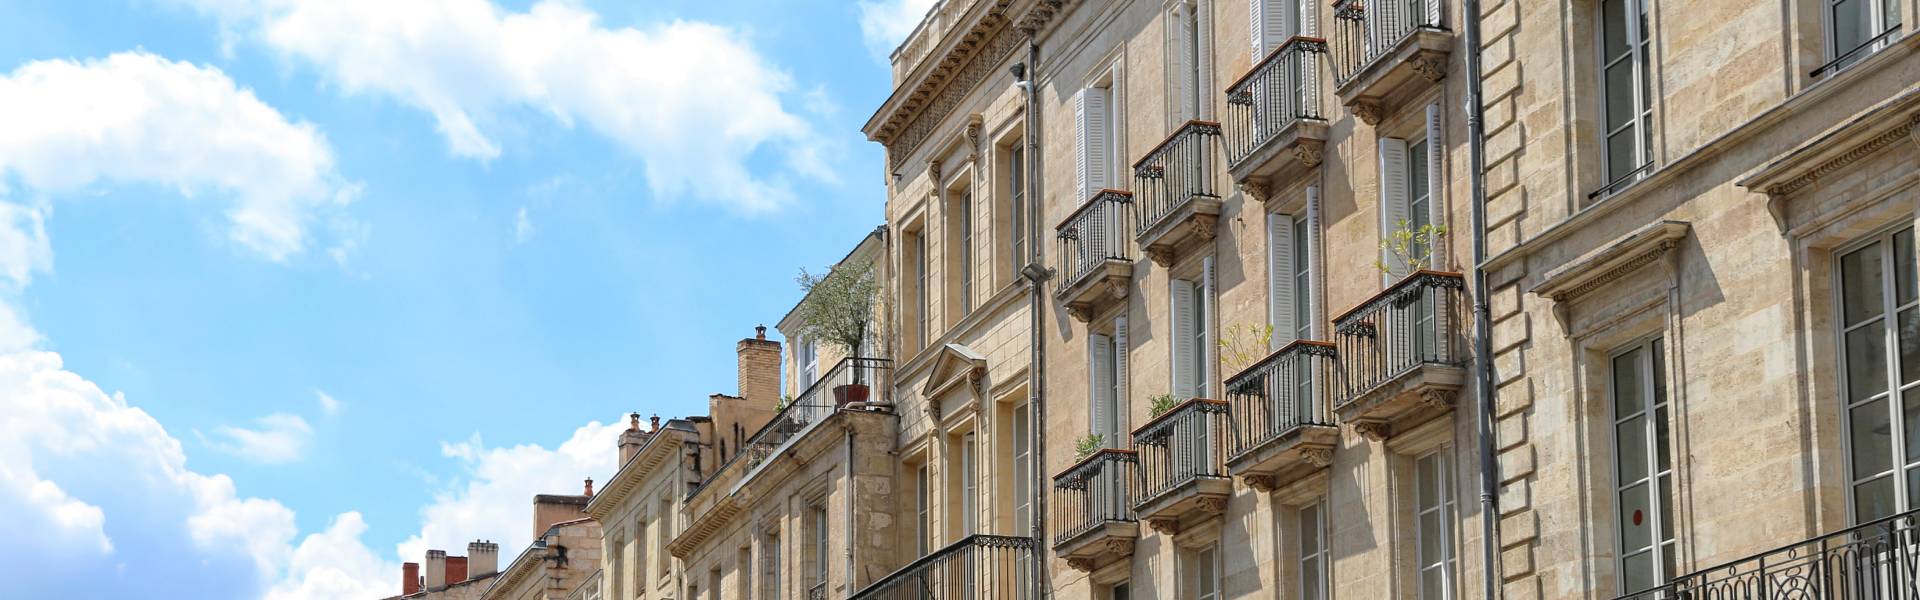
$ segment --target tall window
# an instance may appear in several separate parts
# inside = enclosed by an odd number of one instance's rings
[[[1113,187],[1120,151],[1116,133],[1120,127],[1112,90],[1113,82],[1110,80],[1082,90],[1075,95],[1076,141],[1076,204],[1083,202],[1101,189]]]
[[[1031,439],[1032,432],[1029,425],[1028,405],[1021,405],[1014,409],[1011,418],[1013,466],[1013,520],[1014,530],[1011,535],[1026,535],[1032,526],[1031,515],[1032,506],[1030,497],[1032,488]]]
[[[769,529],[765,534],[762,544],[763,563],[762,568],[762,591],[763,597],[770,598],[780,597],[780,581],[781,573],[784,567],[781,562],[782,550],[778,529]]]
[[[977,489],[978,475],[976,471],[977,461],[976,435],[970,432],[963,437],[961,449],[961,462],[959,472],[961,479],[960,489],[962,494],[960,505],[961,515],[960,521],[962,528],[961,537],[978,533],[977,524],[978,505],[977,500]]]
[[[1009,149],[1008,156],[1008,185],[1007,196],[1009,200],[1010,235],[1009,272],[1016,276],[1027,261],[1026,187],[1025,160],[1023,141],[1017,139]]]
[[[1446,450],[1419,457],[1415,462],[1415,512],[1417,561],[1419,584],[1419,599],[1424,600],[1453,600],[1454,559],[1452,550],[1455,537],[1452,515],[1454,510],[1452,480]]]
[[[1829,42],[1827,50],[1831,61],[1822,71],[1844,67],[1885,46],[1900,30],[1902,17],[1899,0],[1821,0],[1825,7],[1825,16]]]
[[[649,539],[647,532],[648,528],[646,515],[636,517],[633,536],[634,556],[632,571],[636,580],[635,591],[643,590],[646,579],[645,573],[649,563],[647,559]]]
[[[659,521],[654,529],[655,535],[655,549],[654,556],[656,577],[664,578],[670,574],[670,554],[666,549],[672,537],[673,519],[673,508],[671,499],[666,497],[658,498],[658,506],[655,512]],[[637,568],[636,577],[643,578],[644,568]]]
[[[1113,585],[1110,589],[1108,600],[1131,600],[1130,582],[1123,582]]]
[[[799,391],[803,391],[814,383],[818,376],[818,366],[817,345],[814,340],[803,338],[796,346],[796,360],[800,367]]]
[[[915,312],[915,322],[914,327],[916,348],[925,348],[929,341],[929,315],[931,307],[928,296],[928,262],[925,236],[916,231],[907,233],[907,246],[911,256],[911,296]]]
[[[1322,504],[1316,503],[1298,509],[1297,518],[1300,600],[1323,600],[1327,598],[1326,581],[1329,554],[1325,540],[1325,524]]]
[[[1199,277],[1194,279],[1175,279],[1170,282],[1172,305],[1172,358],[1174,395],[1178,397],[1208,397],[1210,390],[1210,363],[1214,352],[1209,322],[1214,292],[1214,268],[1213,257],[1207,256],[1204,261]]]
[[[735,595],[738,600],[750,600],[751,594],[752,552],[750,546],[742,546],[738,549],[735,563],[738,577],[735,587]]]
[[[1292,269],[1291,277],[1293,284],[1292,309],[1294,313],[1294,339],[1312,339],[1313,317],[1311,311],[1312,307],[1311,282],[1311,264],[1308,247],[1310,239],[1309,225],[1307,218],[1296,218],[1291,225],[1293,230],[1291,255]]]
[[[1657,339],[1634,346],[1612,357],[1611,395],[1614,424],[1617,528],[1622,591],[1630,593],[1648,589],[1669,579],[1674,571],[1673,534],[1670,518],[1673,488],[1668,429],[1669,415],[1665,383],[1662,341]]]
[[[1292,36],[1309,34],[1303,21],[1306,16],[1299,5],[1300,0],[1249,0],[1250,10],[1250,28],[1252,47],[1252,60],[1257,63],[1276,50]]]
[[[809,517],[812,523],[813,534],[812,538],[814,561],[812,572],[814,580],[814,589],[824,590],[828,580],[828,571],[830,562],[829,553],[829,526],[828,511],[824,503],[812,505]]]
[[[1646,9],[1644,0],[1601,0],[1601,86],[1605,149],[1603,157],[1608,184],[1600,193],[1610,193],[1622,185],[1643,175],[1651,162],[1651,107],[1648,69],[1650,48],[1646,31]]]
[[[609,559],[611,575],[610,587],[614,598],[623,598],[622,592],[624,587],[624,578],[626,574],[625,563],[625,552],[626,540],[616,537],[613,541]]]
[[[1189,592],[1188,597],[1194,600],[1218,600],[1222,598],[1219,579],[1218,551],[1214,545],[1209,545],[1191,552],[1186,578],[1186,586]]]
[[[916,469],[916,527],[917,551],[920,556],[926,555],[931,549],[930,495],[931,494],[929,468],[923,464]]]
[[[722,571],[717,565],[709,569],[708,575],[707,600],[719,600],[722,584]]]
[[[1920,498],[1920,439],[1911,416],[1920,408],[1914,388],[1920,387],[1920,293],[1916,293],[1916,268],[1914,230],[1910,228],[1878,236],[1863,246],[1843,254],[1839,260],[1842,361],[1853,512],[1854,522],[1865,522],[1907,510]]]
[[[1104,447],[1114,448],[1122,447],[1121,414],[1125,406],[1122,381],[1124,377],[1126,350],[1126,321],[1122,318],[1116,320],[1114,335],[1094,333],[1088,335],[1089,353],[1090,433],[1100,436]]]
[[[1202,28],[1200,10],[1195,0],[1181,0],[1173,4],[1167,18],[1166,35],[1170,106],[1177,121],[1202,118],[1205,98],[1203,76]]]
[[[947,265],[949,281],[947,292],[950,298],[951,319],[963,317],[970,313],[972,305],[973,255],[973,197],[970,189],[956,194],[950,205]]]

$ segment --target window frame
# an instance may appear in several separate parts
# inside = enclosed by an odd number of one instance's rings
[[[1297,508],[1292,516],[1296,527],[1294,574],[1299,583],[1295,590],[1301,600],[1328,600],[1328,589],[1330,553],[1326,532],[1328,503],[1322,498]],[[1305,566],[1311,561],[1315,566],[1314,576],[1308,577]],[[1305,551],[1309,537],[1315,542],[1314,551],[1310,553]],[[1308,514],[1312,515],[1311,524],[1308,519]]]
[[[1899,350],[1898,324],[1900,312],[1920,311],[1920,293],[1916,293],[1914,301],[1902,302],[1899,297],[1898,239],[1905,233],[1914,252],[1920,252],[1920,232],[1909,222],[1862,237],[1832,253],[1833,288],[1832,292],[1837,386],[1842,413],[1837,416],[1842,425],[1842,452],[1845,486],[1846,511],[1850,524],[1871,521],[1860,514],[1858,488],[1862,483],[1885,479],[1893,480],[1893,503],[1889,515],[1904,512],[1916,504],[1913,492],[1905,485],[1910,471],[1920,470],[1920,460],[1907,461],[1905,447],[1916,442],[1906,439],[1905,426],[1898,426],[1904,417],[1902,397],[1908,393],[1920,393],[1920,380],[1910,383],[1900,381],[1903,366]],[[1876,245],[1880,246],[1880,314],[1851,326],[1846,321],[1846,290],[1844,258]],[[1885,471],[1866,478],[1855,477],[1853,411],[1876,402],[1885,402],[1887,406],[1886,422],[1890,433],[1888,444],[1890,464]],[[1846,334],[1876,321],[1881,330],[1880,346],[1884,356],[1881,388],[1866,399],[1856,402],[1850,396],[1851,379]],[[1914,264],[1920,267],[1920,256],[1915,256]],[[1920,274],[1909,274],[1919,280]]]
[[[1651,92],[1651,46],[1645,30],[1649,14],[1646,0],[1601,0],[1594,5],[1596,14],[1594,34],[1596,88],[1599,92],[1599,132],[1601,187],[1588,195],[1588,201],[1604,199],[1647,177],[1653,170],[1655,162],[1652,143],[1653,113],[1653,98],[1647,97]],[[1608,69],[1621,61],[1629,62],[1632,68],[1629,105],[1634,117],[1618,129],[1610,126]],[[1624,22],[1627,52],[1616,59],[1607,56],[1607,3],[1616,1],[1626,3]],[[1614,174],[1611,140],[1615,134],[1624,132],[1629,128],[1635,130],[1637,141],[1634,145],[1637,165],[1619,175]]]
[[[1415,580],[1414,584],[1419,600],[1454,600],[1456,596],[1457,558],[1454,547],[1459,535],[1454,517],[1456,513],[1456,484],[1450,447],[1443,447],[1414,458],[1412,463],[1414,479]],[[1422,483],[1423,463],[1430,460],[1435,461],[1432,472],[1437,479],[1433,486],[1436,502],[1429,507],[1423,493],[1427,486]],[[1437,598],[1428,598],[1424,583],[1425,573],[1436,568],[1441,571],[1441,595]],[[1437,547],[1441,555],[1430,561],[1426,554],[1426,536],[1437,533],[1440,541]],[[1423,517],[1435,513],[1438,531],[1427,532]]]
[[[1613,514],[1610,525],[1613,531],[1615,583],[1622,594],[1636,593],[1648,588],[1629,589],[1627,561],[1626,532],[1622,525],[1626,489],[1642,485],[1647,488],[1647,507],[1651,545],[1643,552],[1652,554],[1651,564],[1656,570],[1653,588],[1666,583],[1678,574],[1678,535],[1671,532],[1673,525],[1666,511],[1676,504],[1673,487],[1678,481],[1674,464],[1669,456],[1664,470],[1660,468],[1659,432],[1664,428],[1671,437],[1672,393],[1664,370],[1667,343],[1664,337],[1656,335],[1631,342],[1608,353],[1605,401],[1610,444]],[[1646,430],[1640,434],[1645,445],[1640,451],[1646,462],[1642,478],[1633,483],[1623,482],[1620,426],[1636,417],[1644,421]],[[1639,382],[1641,403],[1634,414],[1624,417],[1619,414],[1618,378],[1617,369],[1619,359],[1638,353],[1633,368],[1642,369]]]
[[[1839,47],[1837,36],[1837,21],[1834,9],[1839,4],[1850,0],[1818,0],[1823,35],[1822,48],[1826,62],[1810,73],[1811,78],[1836,74],[1890,46],[1893,41],[1900,38],[1906,15],[1898,13],[1899,5],[1895,4],[1896,14],[1892,15],[1900,20],[1889,24],[1886,0],[1851,0],[1861,3],[1866,12],[1863,18],[1868,27],[1858,33],[1863,36],[1862,42],[1852,48],[1843,49]]]

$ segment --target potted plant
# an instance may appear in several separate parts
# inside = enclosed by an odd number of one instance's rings
[[[796,279],[803,291],[804,297],[795,311],[801,325],[799,333],[807,339],[819,340],[840,348],[846,357],[855,358],[866,337],[878,286],[871,258],[852,258],[832,268],[825,275],[812,275],[803,268]],[[852,365],[850,382],[833,387],[836,406],[867,402],[871,390],[863,380],[863,370],[857,365]]]

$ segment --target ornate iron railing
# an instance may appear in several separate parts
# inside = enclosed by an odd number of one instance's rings
[[[1891,41],[1899,37],[1902,27],[1898,22],[1890,24],[1888,28],[1857,46],[1840,53],[1840,55],[1810,72],[1808,76],[1815,78],[1834,73],[1883,48]]]
[[[827,600],[827,584],[823,581],[812,586],[808,592],[808,600]]]
[[[1233,434],[1228,456],[1237,457],[1304,426],[1314,425],[1329,426],[1334,424],[1330,405],[1338,378],[1337,360],[1338,352],[1334,344],[1309,340],[1296,340],[1227,380],[1225,386],[1231,409]]]
[[[852,595],[849,600],[1004,599],[1037,599],[1034,557],[1038,547],[1033,538],[976,534],[960,540],[909,564]]]
[[[1334,4],[1334,48],[1338,67],[1335,72],[1336,83],[1344,84],[1389,53],[1401,42],[1421,29],[1445,30],[1442,0],[1337,0]]]
[[[1221,133],[1220,124],[1209,121],[1189,121],[1134,165],[1135,188],[1136,234],[1144,233],[1194,199],[1204,197],[1219,198],[1214,176],[1215,144]]]
[[[1458,333],[1463,320],[1464,280],[1462,274],[1422,270],[1413,273],[1333,320],[1338,354],[1343,374],[1343,399],[1352,399],[1421,366],[1431,364],[1457,366],[1463,363]]]
[[[1131,450],[1102,449],[1053,478],[1053,520],[1056,546],[1110,522],[1131,522],[1136,520],[1132,507],[1134,472],[1138,464],[1137,453]]]
[[[1098,272],[1108,259],[1131,261],[1132,241],[1127,237],[1133,233],[1131,206],[1134,198],[1130,192],[1107,189],[1097,193],[1056,227],[1060,248],[1061,274],[1064,282],[1063,289],[1073,287],[1086,277]]]
[[[1615,600],[1796,600],[1800,599],[1841,600],[1912,600],[1920,597],[1920,511],[1911,511],[1792,544],[1675,578],[1662,585],[1620,596]]]
[[[585,580],[568,595],[568,600],[601,600],[603,593],[601,589],[603,570],[597,570]]]
[[[1228,428],[1229,406],[1227,402],[1195,397],[1173,408],[1133,433],[1134,449],[1139,452],[1141,481],[1135,507],[1141,506],[1198,479],[1227,477],[1224,462],[1229,435]]]
[[[1325,39],[1296,36],[1288,40],[1227,89],[1228,115],[1226,126],[1226,151],[1230,165],[1237,165],[1297,121],[1304,119],[1321,119],[1320,67],[1327,50]]]
[[[843,404],[858,402],[886,402],[891,385],[891,361],[886,359],[849,357],[842,360],[784,407],[764,426],[747,439],[740,448],[699,485],[688,492],[688,498],[697,495],[710,483],[720,479],[717,475],[738,464],[743,468],[751,470],[766,460],[777,455],[814,425],[833,415]]]

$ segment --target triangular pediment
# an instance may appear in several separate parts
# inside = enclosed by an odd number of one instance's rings
[[[949,342],[939,348],[923,389],[923,394],[930,396],[949,382],[963,374],[974,376],[984,375],[986,367],[986,357],[964,345]]]

